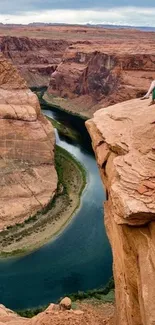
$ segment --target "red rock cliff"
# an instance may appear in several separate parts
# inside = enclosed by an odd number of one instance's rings
[[[20,222],[45,206],[53,196],[57,187],[57,175],[54,166],[54,148],[55,140],[54,131],[51,125],[41,113],[39,103],[37,97],[27,87],[26,83],[19,75],[17,71],[1,54],[0,57],[0,175],[0,230],[10,225]]]
[[[64,108],[86,116],[91,116],[97,109],[132,98],[136,98],[145,92],[150,84],[150,80],[154,77],[155,65],[155,51],[136,52],[136,48],[127,51],[125,47],[124,50],[115,47],[111,48],[110,44],[105,44],[105,47],[97,44],[92,44],[89,42],[84,42],[69,46],[64,55],[62,64],[59,65],[57,69],[57,74],[52,75],[48,89],[49,100],[50,98],[52,102],[52,95],[59,97],[57,103]],[[60,101],[60,97],[64,99]]]
[[[153,325],[155,322],[155,167],[155,116],[154,107],[148,107],[148,100],[143,101],[136,99],[99,110],[95,113],[93,118],[85,123],[92,138],[92,142],[102,179],[107,192],[107,200],[104,205],[105,219],[105,223],[108,235],[111,243],[113,254],[113,268],[116,287],[116,325]]]
[[[37,39],[34,38],[9,36],[0,37],[0,44],[1,50],[6,58],[10,59],[17,67],[21,74],[27,82],[30,87],[48,86],[51,74],[55,69],[60,62],[63,54],[69,43],[64,40]]]

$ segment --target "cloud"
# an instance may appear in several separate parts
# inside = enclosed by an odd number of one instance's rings
[[[94,24],[100,23],[109,24],[123,25],[144,26],[155,26],[155,19],[154,21],[155,13],[155,7],[150,8],[138,7],[114,7],[112,8],[106,8],[98,10],[92,9],[78,9],[74,10],[68,9],[39,10],[34,11],[30,10],[25,11],[19,15],[17,14],[4,14],[0,13],[0,21],[4,23],[6,22],[13,23],[18,23],[27,24],[33,22],[61,23],[66,23],[73,24],[77,23],[82,24],[88,23],[90,22]],[[32,1],[26,1],[27,4]],[[40,1],[36,0],[37,4]]]
[[[137,7],[145,7],[146,5],[145,1],[137,0],[130,0],[130,3],[129,2],[128,0],[95,0],[97,1],[91,0],[77,0],[79,1],[71,0],[18,0],[14,1],[6,0],[0,0],[0,10],[1,14],[8,14],[13,15],[26,12],[50,11],[53,10],[79,10],[83,9],[84,10],[104,10],[112,8],[121,7],[126,7],[130,4],[131,8],[132,6]],[[154,0],[147,0],[147,6],[149,8],[155,7]]]

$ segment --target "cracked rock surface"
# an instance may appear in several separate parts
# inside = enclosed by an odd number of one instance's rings
[[[107,199],[104,205],[105,221],[107,231],[112,247],[114,261],[113,265],[116,289],[116,324],[151,325],[155,323],[155,221],[155,114],[155,110],[154,106],[148,106],[150,100],[141,101],[140,99],[134,99],[99,110],[94,114],[94,118],[86,122],[87,128],[91,136],[94,150],[100,171],[102,180],[107,192]]]
[[[32,215],[45,206],[46,206],[55,193],[57,186],[57,176],[54,165],[54,150],[55,140],[54,131],[51,125],[41,113],[38,98],[28,88],[25,81],[21,78],[17,70],[1,54],[0,59],[0,147],[0,231],[10,225],[23,222],[28,217]]]

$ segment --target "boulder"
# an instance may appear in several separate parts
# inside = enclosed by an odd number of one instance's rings
[[[60,308],[60,309],[64,309],[69,310],[71,309],[71,305],[72,303],[70,298],[68,297],[66,297],[62,299],[59,304]]]

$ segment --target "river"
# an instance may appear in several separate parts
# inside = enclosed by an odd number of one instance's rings
[[[45,305],[50,302],[54,302],[61,297],[68,294],[82,290],[97,288],[106,284],[112,274],[112,259],[110,246],[105,231],[103,220],[103,201],[105,197],[98,170],[94,156],[91,147],[90,139],[86,131],[83,120],[56,109],[51,110],[47,107],[42,111],[47,115],[67,125],[74,127],[81,135],[81,140],[73,141],[61,136],[56,132],[56,143],[71,153],[84,165],[87,172],[87,185],[81,197],[81,204],[70,222],[62,233],[55,239],[34,252],[22,257],[0,260],[0,303],[4,304],[8,307],[14,309],[22,309]]]

